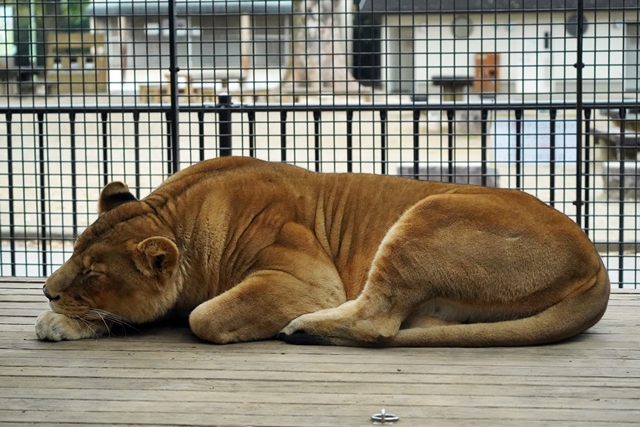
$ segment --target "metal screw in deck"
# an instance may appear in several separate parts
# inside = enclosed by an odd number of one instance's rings
[[[374,422],[374,424],[381,424],[392,423],[399,420],[399,417],[393,414],[387,414],[385,409],[383,408],[382,408],[380,413],[371,415],[371,418]]]

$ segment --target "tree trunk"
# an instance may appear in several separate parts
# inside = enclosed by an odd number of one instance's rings
[[[344,11],[339,10],[340,0],[302,0],[296,2],[294,16],[294,29],[293,66],[292,78],[296,92],[308,92],[312,93],[325,92],[340,94],[371,94],[371,89],[363,86],[351,75],[347,63],[347,55],[344,48],[346,37],[341,30],[344,26]]]

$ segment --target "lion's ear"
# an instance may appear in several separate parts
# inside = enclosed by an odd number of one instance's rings
[[[129,188],[125,183],[116,181],[108,184],[104,187],[100,195],[98,206],[98,214],[101,215],[125,203],[138,200],[133,194],[129,192]]]
[[[134,260],[137,267],[142,273],[148,276],[157,276],[164,279],[168,278],[174,271],[178,263],[179,251],[175,243],[169,239],[164,237],[156,236],[145,239],[137,245],[134,251]]]

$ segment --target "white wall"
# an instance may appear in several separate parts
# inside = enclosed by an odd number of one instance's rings
[[[416,64],[413,72],[414,90],[420,92],[440,90],[429,83],[434,76],[443,75],[474,76],[475,70],[475,54],[481,52],[497,52],[501,54],[500,77],[502,81],[502,90],[512,89],[521,93],[548,93],[565,87],[565,83],[576,79],[577,39],[566,33],[564,20],[573,13],[470,14],[472,29],[469,39],[456,39],[453,35],[452,26],[454,14],[445,14],[386,16],[386,43],[383,43],[384,63],[394,71],[387,73],[387,86],[390,91],[397,91],[400,87],[397,80],[401,74],[406,80],[407,72],[403,70],[405,64]],[[638,11],[626,12],[611,11],[584,14],[589,24],[584,36],[583,76],[587,81],[597,79],[600,85],[606,85],[609,79],[620,81],[630,73],[624,71],[625,43],[623,22],[637,22],[640,16]],[[400,39],[399,33],[413,32],[412,44]],[[404,59],[409,49],[413,52],[413,61]],[[403,63],[398,70],[399,59]],[[545,35],[549,36],[545,46]]]

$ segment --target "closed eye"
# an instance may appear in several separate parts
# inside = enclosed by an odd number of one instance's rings
[[[104,274],[103,272],[92,269],[86,269],[83,271],[83,275],[86,277],[92,277]]]

